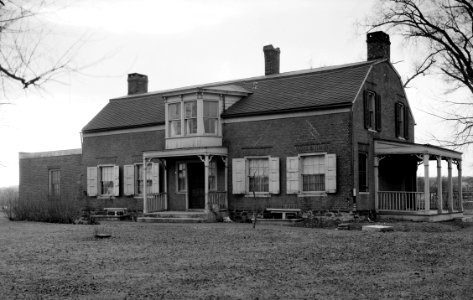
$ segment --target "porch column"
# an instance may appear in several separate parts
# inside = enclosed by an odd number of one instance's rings
[[[425,154],[423,155],[424,173],[424,194],[425,202],[424,200],[425,207],[424,209],[426,213],[430,213],[430,189],[429,170],[429,154]]]
[[[443,204],[442,185],[441,165],[441,161],[442,157],[441,156],[437,156],[437,206],[438,214],[442,214]]]
[[[225,157],[225,159],[222,155],[222,159],[224,163],[225,169],[225,176],[224,181],[225,187],[224,185],[225,197],[225,206],[228,210],[228,157]]]
[[[375,155],[374,162],[374,188],[375,206],[375,211],[378,212],[379,206],[379,194],[378,196],[379,188],[379,158],[376,156]]]
[[[143,213],[148,213],[147,196],[147,189],[146,166],[146,158],[143,158],[143,169],[142,167],[143,173]]]
[[[163,188],[164,192],[164,202],[166,212],[168,209],[168,200],[167,183],[167,168],[166,161],[163,159],[161,162],[163,166],[164,174],[164,180],[163,184],[164,184]]]
[[[450,158],[448,158],[448,209],[450,213],[453,212],[453,191],[452,172],[452,159]]]
[[[463,207],[462,188],[462,160],[460,159],[458,160],[457,161],[458,179],[458,193],[460,208],[460,212],[463,212]]]
[[[205,179],[205,212],[208,212],[209,210],[209,177],[209,156],[207,155],[205,155],[204,161],[205,171],[204,175]]]

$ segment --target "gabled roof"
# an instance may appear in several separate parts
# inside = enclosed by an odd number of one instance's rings
[[[221,91],[252,93],[243,98],[233,105],[224,113],[223,117],[228,118],[234,116],[276,113],[282,112],[345,106],[351,105],[373,64],[380,63],[379,59],[350,64],[276,74],[222,82],[212,83],[143,94],[127,96],[113,99],[83,128],[83,132],[93,132],[127,128],[132,128],[163,124],[165,120],[163,95],[173,94],[192,89],[203,89],[216,92]]]

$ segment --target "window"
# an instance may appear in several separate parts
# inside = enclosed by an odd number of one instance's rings
[[[87,192],[88,196],[119,196],[119,167],[112,165],[101,166],[87,167]]]
[[[136,165],[135,178],[135,194],[140,196],[143,195],[144,183],[144,181],[143,164],[138,164]],[[146,190],[147,194],[153,193],[152,192],[152,170],[151,165],[149,165],[146,169]]]
[[[203,114],[204,124],[204,132],[207,134],[218,134],[218,102],[212,101],[204,101],[203,104],[204,110]]]
[[[376,92],[370,91],[365,91],[364,96],[364,124],[366,129],[376,130],[377,131],[381,131],[381,105],[380,96],[375,93]]]
[[[59,197],[60,195],[60,170],[58,169],[53,169],[49,170],[49,195],[52,197]]]
[[[114,184],[113,175],[113,170],[114,172],[113,166],[105,166],[100,168],[100,194],[103,195],[113,195]]]
[[[186,187],[187,172],[186,163],[178,163],[177,166],[177,186],[178,192],[184,192],[187,190]]]
[[[367,161],[368,163],[367,156],[368,158],[367,153],[361,151],[358,155],[358,174],[359,188],[359,192],[368,192],[368,182]]]
[[[146,189],[146,194],[149,195],[160,192],[160,164],[158,163],[152,162],[147,164],[146,169],[146,185],[144,180],[145,176],[143,169],[143,164],[140,163],[132,165],[124,165],[123,167],[124,171],[123,192],[125,196],[137,196],[139,197],[144,195],[145,187]]]
[[[248,170],[249,186],[249,192],[269,192],[269,161],[266,157],[266,159],[248,159],[249,166]]]
[[[408,110],[407,106],[400,102],[395,103],[395,121],[396,119],[395,125],[396,137],[404,139],[408,139],[409,135]]]
[[[318,155],[316,156],[305,156],[301,158],[302,162],[302,191],[304,192],[321,191],[325,191],[325,155]]]
[[[217,189],[217,165],[216,161],[210,161],[209,166],[209,190],[212,191],[216,191]]]
[[[181,108],[180,103],[172,103],[168,105],[168,120],[169,136],[173,137],[174,136],[180,136],[181,134]]]
[[[191,101],[189,102],[185,102],[185,133],[188,134],[196,134],[197,132],[197,101]]]

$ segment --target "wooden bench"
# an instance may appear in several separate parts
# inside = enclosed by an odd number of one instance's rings
[[[104,212],[105,211],[107,216],[123,216],[127,214],[127,208],[104,208]]]
[[[282,219],[285,220],[288,214],[292,215],[296,215],[301,212],[301,209],[295,208],[266,208],[266,210],[270,212],[272,214],[282,214]]]

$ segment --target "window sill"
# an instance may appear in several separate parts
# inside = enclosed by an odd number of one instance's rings
[[[306,192],[302,193],[300,193],[299,192],[298,197],[323,197],[327,196],[327,193],[325,192]]]
[[[378,131],[371,128],[369,128],[368,131],[374,133],[378,133]]]
[[[371,193],[369,192],[359,192],[360,195],[368,195]]]
[[[117,197],[113,195],[99,195],[98,194],[97,199],[114,199]]]
[[[271,197],[271,195],[268,191],[268,193],[255,193],[255,195],[254,195],[251,193],[249,193],[245,194],[245,197],[254,198],[252,197],[260,198],[264,198]]]

